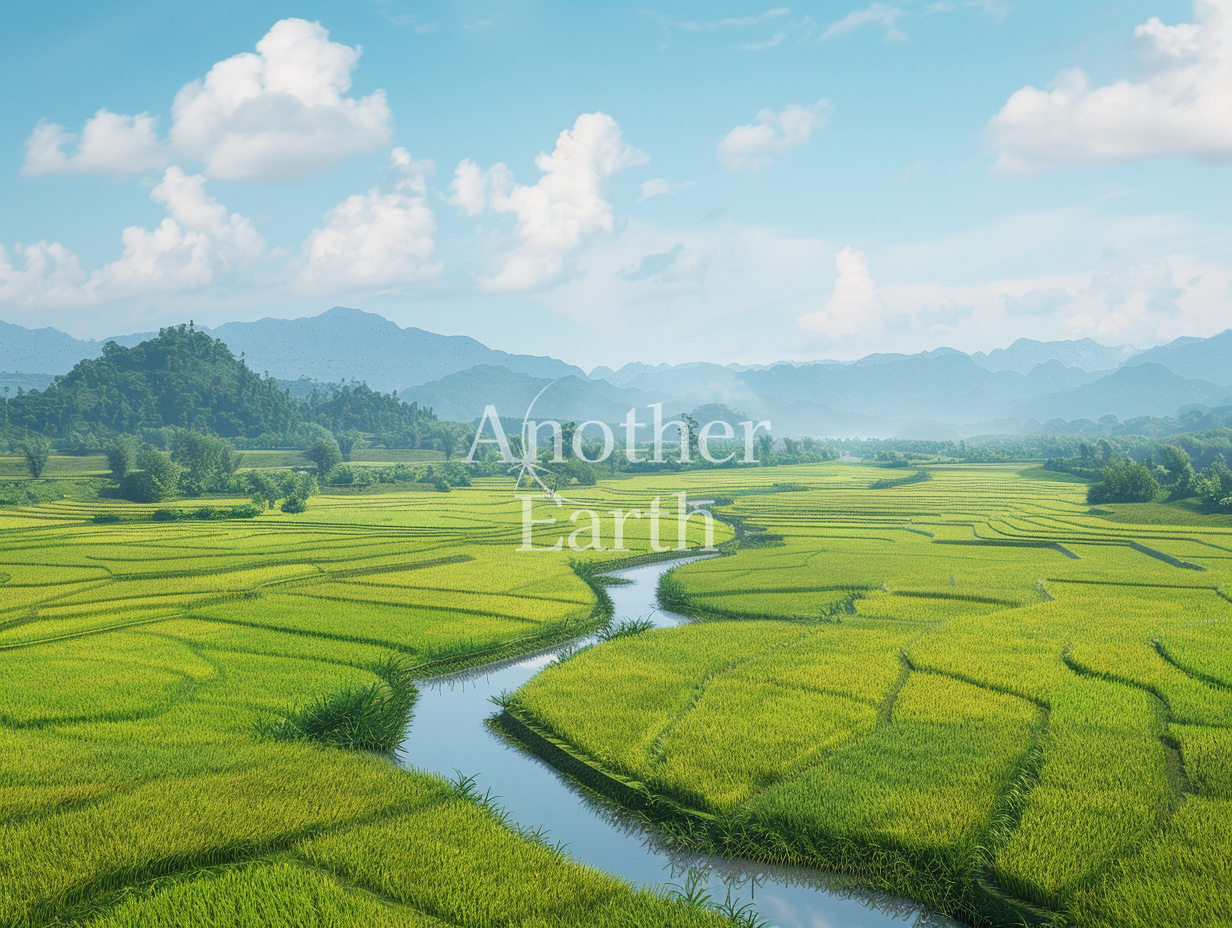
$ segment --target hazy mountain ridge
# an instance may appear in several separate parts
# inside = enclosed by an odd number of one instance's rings
[[[618,387],[605,381],[571,375],[560,378],[542,378],[494,365],[481,365],[466,371],[455,373],[430,384],[415,386],[402,391],[399,396],[406,402],[418,402],[421,407],[430,407],[439,418],[456,421],[471,421],[480,417],[487,405],[495,405],[501,418],[520,419],[530,411],[530,419],[581,420],[593,419],[613,423],[623,421],[629,409],[657,402],[675,402],[676,398],[663,394]]]
[[[1068,367],[1075,367],[1090,371],[1095,370],[1109,370],[1117,367],[1139,354],[1139,350],[1130,345],[1114,346],[1105,346],[1089,338],[1078,340],[1044,342],[1020,337],[1006,349],[995,349],[987,353],[975,352],[971,356],[976,363],[992,371],[1011,370],[1026,374],[1037,364],[1058,361]]]
[[[364,381],[374,390],[389,392],[434,380],[480,365],[496,365],[537,376],[586,376],[580,368],[552,358],[513,354],[493,349],[468,336],[442,336],[413,327],[403,328],[379,315],[337,306],[317,316],[289,320],[268,318],[252,322],[230,322],[213,329],[197,328],[223,341],[255,371],[286,381],[305,377],[323,382]],[[51,376],[67,373],[80,360],[100,357],[104,343],[112,340],[129,348],[158,334],[140,333],[96,341],[82,341],[53,329],[32,329],[0,322],[0,371],[18,371]]]
[[[1090,339],[1050,342],[1019,339],[1007,348],[971,355],[946,347],[914,354],[880,353],[853,361],[782,362],[766,366],[628,363],[618,370],[600,366],[589,373],[554,358],[509,354],[465,336],[442,336],[413,327],[403,328],[376,314],[338,307],[314,317],[227,323],[210,332],[255,370],[309,389],[311,383],[366,382],[370,387],[434,409],[443,419],[474,421],[493,403],[504,417],[520,418],[536,395],[551,385],[535,405],[535,417],[622,422],[629,408],[661,401],[667,414],[718,403],[773,422],[778,433],[837,437],[954,436],[993,429],[1028,430],[1048,421],[1173,417],[1186,406],[1221,407],[1232,395],[1232,329],[1209,338],[1185,338],[1141,352],[1129,346],[1104,346]],[[2,375],[15,383],[43,383],[61,367],[101,353],[102,341],[83,342],[50,328],[33,330],[0,322],[0,370],[34,372]],[[144,336],[117,337],[120,344],[133,344]]]
[[[1166,345],[1150,349],[1128,360],[1126,366],[1149,364],[1158,364],[1185,378],[1206,380],[1221,384],[1232,383],[1232,328],[1206,339],[1180,338]]]

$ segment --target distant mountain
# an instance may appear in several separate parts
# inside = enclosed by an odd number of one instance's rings
[[[1027,375],[1011,371],[991,372],[975,363],[969,356],[956,351],[943,351],[849,365],[814,364],[797,366],[783,364],[764,371],[748,371],[739,375],[742,382],[763,400],[762,408],[771,397],[783,402],[805,400],[823,404],[830,409],[890,421],[954,423],[972,422],[1001,415],[1007,405],[1040,394],[1070,388],[1090,381],[1100,376],[1054,362],[1038,365]]]
[[[1219,385],[1203,380],[1184,378],[1159,364],[1146,363],[1124,367],[1094,382],[1066,390],[1035,397],[1011,410],[1012,415],[1044,421],[1055,418],[1072,419],[1098,419],[1109,414],[1123,419],[1147,416],[1174,416],[1181,407],[1193,404],[1208,406],[1227,405],[1232,392],[1232,386]]]
[[[31,372],[47,375],[66,374],[80,359],[97,357],[101,353],[102,343],[81,341],[53,328],[28,329],[22,326],[0,321],[0,370]]]
[[[1185,338],[1141,353],[1129,346],[1104,346],[1090,339],[1048,342],[1020,338],[1007,348],[971,355],[947,347],[914,354],[879,353],[854,361],[784,362],[758,367],[709,363],[663,364],[629,363],[617,370],[598,366],[588,376],[579,368],[553,358],[511,354],[463,336],[444,336],[398,325],[375,314],[339,307],[314,317],[225,324],[210,332],[257,373],[269,372],[298,399],[335,389],[330,384],[364,382],[387,397],[393,390],[451,420],[473,421],[493,402],[505,418],[520,418],[533,397],[550,384],[535,413],[547,418],[620,422],[629,408],[659,401],[670,414],[718,403],[773,422],[778,434],[841,437],[904,437],[1036,428],[1051,420],[1168,418],[1186,406],[1218,407],[1232,390],[1232,330],[1210,338]],[[0,371],[27,372],[0,376],[11,389],[41,387],[82,359],[98,357],[104,343],[80,341],[53,329],[30,329],[0,322]],[[117,337],[120,345],[135,345],[143,336]]]
[[[1206,380],[1218,383],[1232,383],[1232,328],[1217,335],[1207,338],[1180,338],[1166,345],[1150,349],[1129,360],[1126,365],[1158,364],[1185,378]]]
[[[367,382],[373,389],[388,392],[426,382],[482,364],[496,365],[542,377],[586,376],[581,369],[552,358],[513,354],[492,349],[469,337],[437,335],[417,328],[402,328],[378,315],[340,306],[316,316],[289,320],[268,318],[253,322],[229,322],[215,329],[197,328],[223,341],[237,357],[242,354],[251,369],[286,381],[305,377],[326,383],[353,379]],[[0,321],[0,370],[31,372],[50,376],[67,373],[78,361],[99,357],[107,340],[129,347],[155,337],[158,333],[140,333],[84,342],[54,329],[29,329]]]
[[[47,374],[30,374],[22,372],[6,372],[0,371],[0,390],[6,395],[15,395],[18,389],[25,391],[33,390],[43,390],[54,381],[54,376]]]
[[[355,379],[366,381],[371,388],[387,392],[429,382],[478,365],[494,365],[538,377],[585,376],[583,370],[552,358],[511,354],[491,349],[467,336],[441,336],[414,327],[403,328],[377,314],[337,306],[321,315],[290,320],[268,318],[253,322],[224,324],[212,332],[238,355],[242,353],[251,368],[281,379],[309,378],[327,382]]]
[[[1010,370],[1028,374],[1037,364],[1057,361],[1071,368],[1078,368],[1088,371],[1111,370],[1126,362],[1137,353],[1137,349],[1127,345],[1108,347],[1088,338],[1078,340],[1043,342],[1021,337],[1005,349],[995,349],[988,353],[976,352],[970,356],[979,365],[993,371]]]
[[[600,366],[591,371],[589,375],[590,379],[601,379],[618,386],[624,386],[642,373],[673,369],[673,365],[668,364],[650,365],[640,362],[629,362],[616,371],[606,366]]]
[[[591,419],[612,423],[622,422],[630,409],[656,402],[673,402],[673,397],[620,388],[605,381],[570,375],[559,379],[542,378],[492,365],[482,365],[463,372],[451,374],[435,382],[410,388],[399,394],[404,402],[417,402],[420,407],[430,407],[440,419],[468,422],[481,417],[487,405],[495,405],[502,419],[522,419],[533,400],[532,419],[564,421],[570,419],[580,422]]]

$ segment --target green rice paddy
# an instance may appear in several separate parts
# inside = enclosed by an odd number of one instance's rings
[[[522,836],[485,805],[437,777],[399,769],[388,755],[349,749],[390,745],[405,723],[409,679],[527,651],[592,630],[606,620],[592,589],[571,566],[570,554],[519,554],[521,507],[510,481],[485,489],[316,498],[305,515],[269,513],[250,521],[154,523],[148,507],[104,500],[72,500],[0,510],[0,926],[324,925],[457,926],[707,926],[723,921],[580,865],[542,839]],[[648,536],[630,524],[626,559],[646,550]],[[98,512],[122,514],[121,524],[94,524]],[[596,502],[620,495],[595,489]],[[625,488],[631,500],[647,489]]]
[[[701,622],[610,641],[548,669],[515,695],[507,712],[597,771],[587,782],[635,784],[641,809],[687,847],[844,872],[878,888],[911,896],[974,924],[1043,924],[1149,928],[1224,924],[1232,906],[1232,528],[1190,519],[1142,524],[1088,513],[1083,485],[1035,479],[1013,466],[933,467],[930,481],[874,490],[885,471],[844,464],[790,468],[794,492],[751,492],[775,481],[764,471],[683,474],[691,495],[732,498],[725,511],[769,540],[672,571],[660,595]]]
[[[1219,925],[1232,909],[1232,532],[1219,522],[1090,514],[1082,485],[1035,478],[1021,466],[939,466],[930,480],[873,490],[885,470],[835,464],[642,476],[573,490],[575,507],[630,510],[685,489],[691,498],[732,498],[721,509],[745,534],[717,526],[727,556],[680,566],[664,580],[662,599],[700,620],[680,628],[622,633],[550,667],[512,697],[506,712],[592,768],[591,785],[605,782],[683,847],[837,871],[974,923],[1147,927]],[[0,926],[85,925],[697,926],[722,924],[721,916],[631,888],[512,828],[465,790],[362,749],[397,736],[396,726],[347,727],[336,718],[415,697],[394,683],[531,651],[594,629],[607,619],[587,577],[650,551],[647,521],[625,524],[626,551],[522,553],[521,508],[508,479],[450,492],[317,497],[303,515],[268,513],[253,520],[145,522],[154,506],[74,498],[0,510]],[[542,547],[576,527],[547,502],[534,541]],[[675,547],[674,513],[664,521],[665,546]],[[122,514],[121,524],[94,524],[98,512]]]

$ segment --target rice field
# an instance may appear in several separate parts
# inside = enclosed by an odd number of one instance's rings
[[[491,926],[719,926],[721,917],[647,893],[574,862],[540,839],[521,835],[474,797],[436,777],[398,768],[388,755],[346,750],[306,738],[274,737],[288,722],[385,693],[390,666],[417,677],[528,651],[593,630],[607,620],[601,600],[572,562],[628,560],[649,550],[647,529],[630,522],[623,554],[595,551],[519,554],[521,509],[511,482],[450,492],[316,497],[300,516],[271,512],[243,522],[148,522],[153,507],[106,500],[65,499],[37,506],[0,508],[0,926],[240,926],[371,925],[479,928]],[[651,486],[588,489],[588,499],[601,508],[643,499]],[[120,524],[94,524],[98,512],[120,513]]]
[[[1192,518],[1136,523],[1128,506],[1109,519],[1088,511],[1084,485],[1033,479],[1028,468],[996,465],[931,466],[931,481],[877,489],[885,470],[834,463],[770,470],[695,472],[671,477],[695,495],[732,499],[721,510],[744,526],[746,541],[729,556],[677,567],[661,584],[660,600],[698,619],[694,624],[614,639],[549,668],[512,697],[507,711],[599,773],[646,791],[645,812],[687,847],[845,872],[878,889],[910,895],[974,925],[1063,924],[1137,928],[1226,925],[1232,896],[1232,527]],[[803,489],[766,493],[775,481]]]

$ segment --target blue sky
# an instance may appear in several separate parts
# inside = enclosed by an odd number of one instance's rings
[[[1091,3],[1006,0],[797,5],[465,3],[73,3],[5,4],[0,31],[0,319],[95,338],[194,318],[198,323],[313,314],[339,304],[374,310],[402,324],[473,336],[505,350],[554,355],[584,365],[703,360],[750,363],[951,347],[988,351],[1021,336],[1149,345],[1232,326],[1232,1]]]

